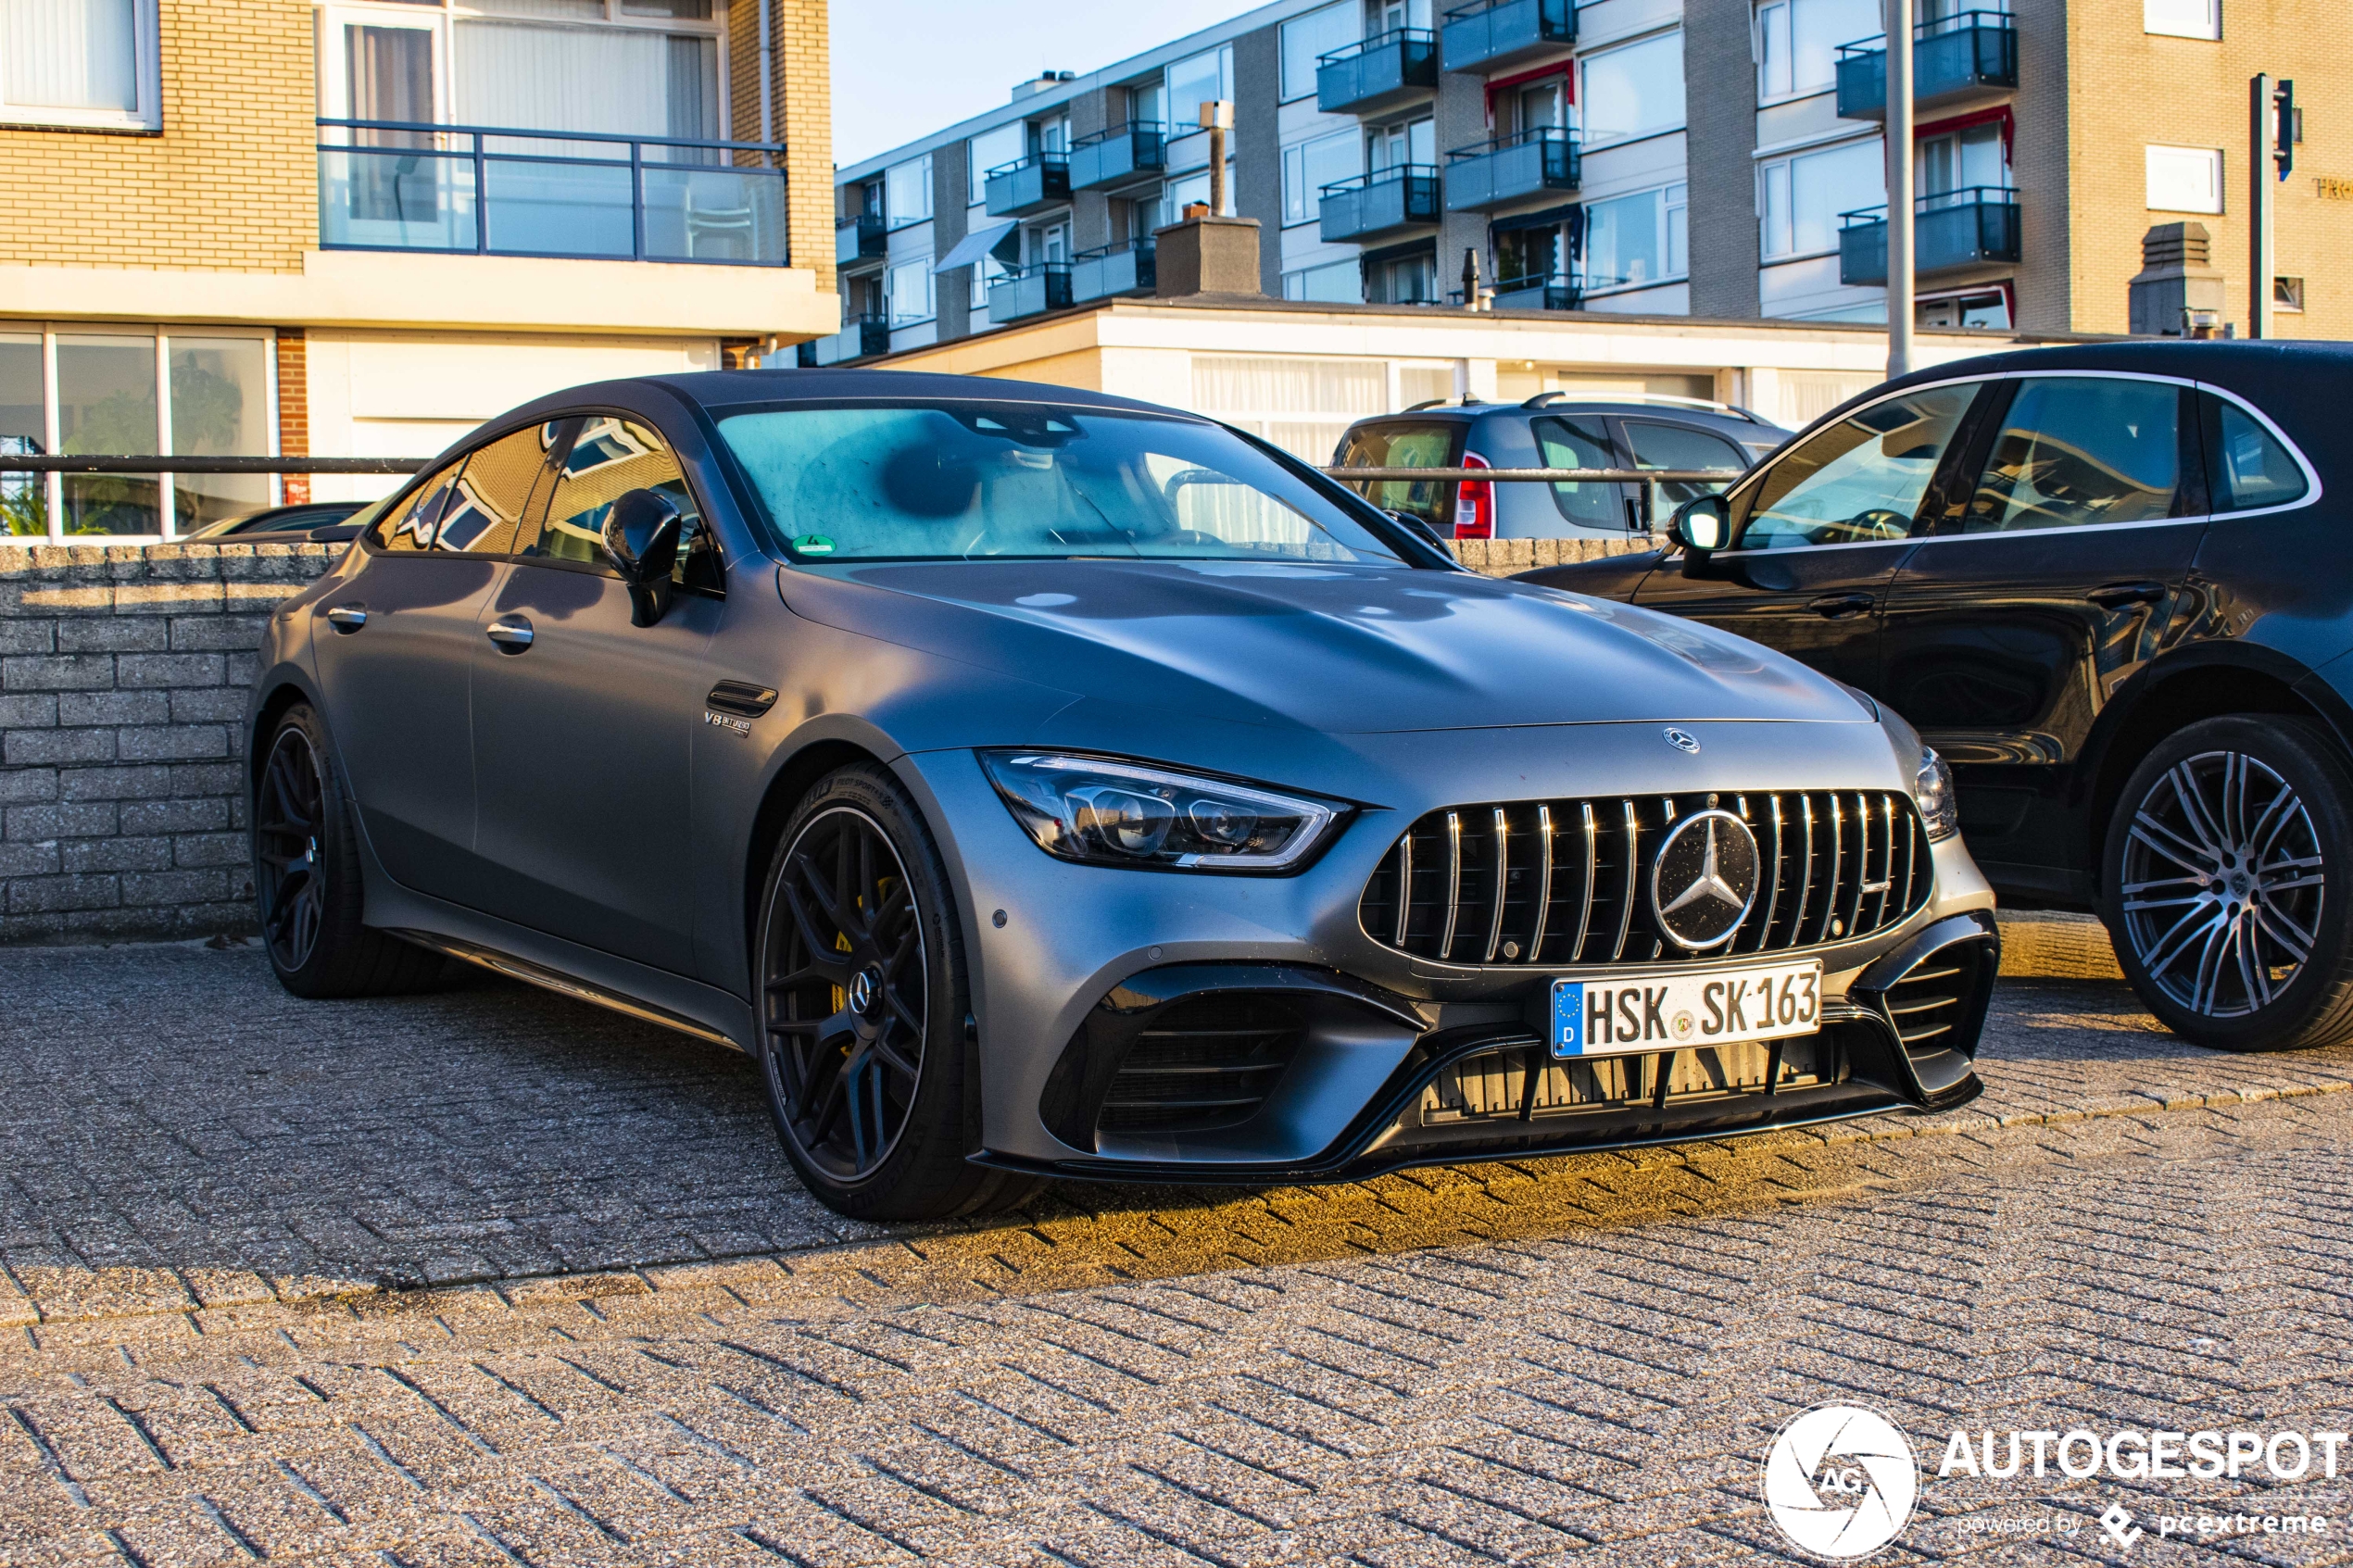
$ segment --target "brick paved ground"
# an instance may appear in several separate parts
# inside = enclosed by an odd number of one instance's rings
[[[1992,1092],[1968,1110],[1676,1150],[1416,1173],[1340,1188],[1196,1194],[1063,1188],[1012,1223],[848,1227],[791,1189],[741,1059],[500,984],[401,1003],[299,1005],[281,997],[252,949],[0,950],[0,1562],[1699,1562],[1783,1550],[1756,1500],[1756,1466],[1779,1423],[1823,1399],[1863,1399],[1928,1445],[1954,1427],[2347,1427],[2346,1261],[2353,1242],[2353,1050],[2240,1060],[2191,1051],[2159,1032],[2113,984],[2007,983],[1984,1067]],[[2255,1561],[2338,1561],[2353,1481],[2257,1492],[2180,1482],[2160,1496],[2053,1481],[1927,1482],[1921,1518],[1892,1556],[2031,1562],[2120,1557],[2089,1521],[2106,1505],[2312,1510],[2338,1520],[2327,1541],[2241,1543]],[[2048,1515],[2073,1531],[2016,1538],[1983,1526]],[[2209,1556],[2148,1536],[2130,1562]]]

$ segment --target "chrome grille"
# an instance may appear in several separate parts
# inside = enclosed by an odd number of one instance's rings
[[[1909,797],[1896,792],[1815,791],[1691,794],[1474,805],[1430,812],[1418,820],[1384,857],[1360,898],[1360,921],[1369,937],[1396,950],[1453,963],[1561,966],[1669,961],[1776,952],[1868,935],[1901,922],[1925,903],[1933,869],[1924,831]],[[1762,882],[1751,911],[1728,944],[1696,955],[1665,939],[1643,892],[1655,849],[1677,819],[1711,808],[1733,811],[1757,838]]]

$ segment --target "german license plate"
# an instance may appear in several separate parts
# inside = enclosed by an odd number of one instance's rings
[[[1553,985],[1550,1051],[1555,1059],[1599,1057],[1777,1038],[1810,1034],[1819,1026],[1821,967],[1818,960],[1736,970],[1685,969],[1625,974],[1592,980],[1555,980]]]

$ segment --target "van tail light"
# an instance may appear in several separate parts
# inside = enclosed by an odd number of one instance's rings
[[[1453,533],[1457,539],[1491,539],[1493,535],[1494,513],[1492,483],[1485,481],[1465,481],[1458,485]],[[1459,465],[1467,469],[1486,469],[1492,465],[1476,454],[1465,452]]]

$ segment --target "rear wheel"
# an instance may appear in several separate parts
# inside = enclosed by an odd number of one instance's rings
[[[971,1007],[961,935],[941,859],[911,799],[886,771],[858,764],[828,775],[793,815],[768,872],[757,947],[762,1070],[784,1149],[809,1188],[837,1211],[868,1219],[933,1219],[1004,1206],[1026,1196],[1036,1184],[966,1161],[978,1135],[976,1064],[967,1060],[965,1024]]]
[[[265,947],[281,983],[295,995],[315,998],[398,994],[432,987],[447,979],[448,965],[441,956],[367,928],[362,922],[363,889],[355,822],[319,717],[308,703],[287,709],[275,725],[256,785],[251,816],[255,889]]]
[[[2127,783],[2111,824],[2106,856],[2107,920],[2122,968],[2145,1004],[2174,1032],[2200,1045],[2238,1051],[2281,1050],[2331,1044],[2353,1036],[2353,944],[2348,944],[2348,916],[2353,916],[2353,777],[2324,731],[2309,720],[2271,716],[2218,718],[2188,726],[2155,747]]]

